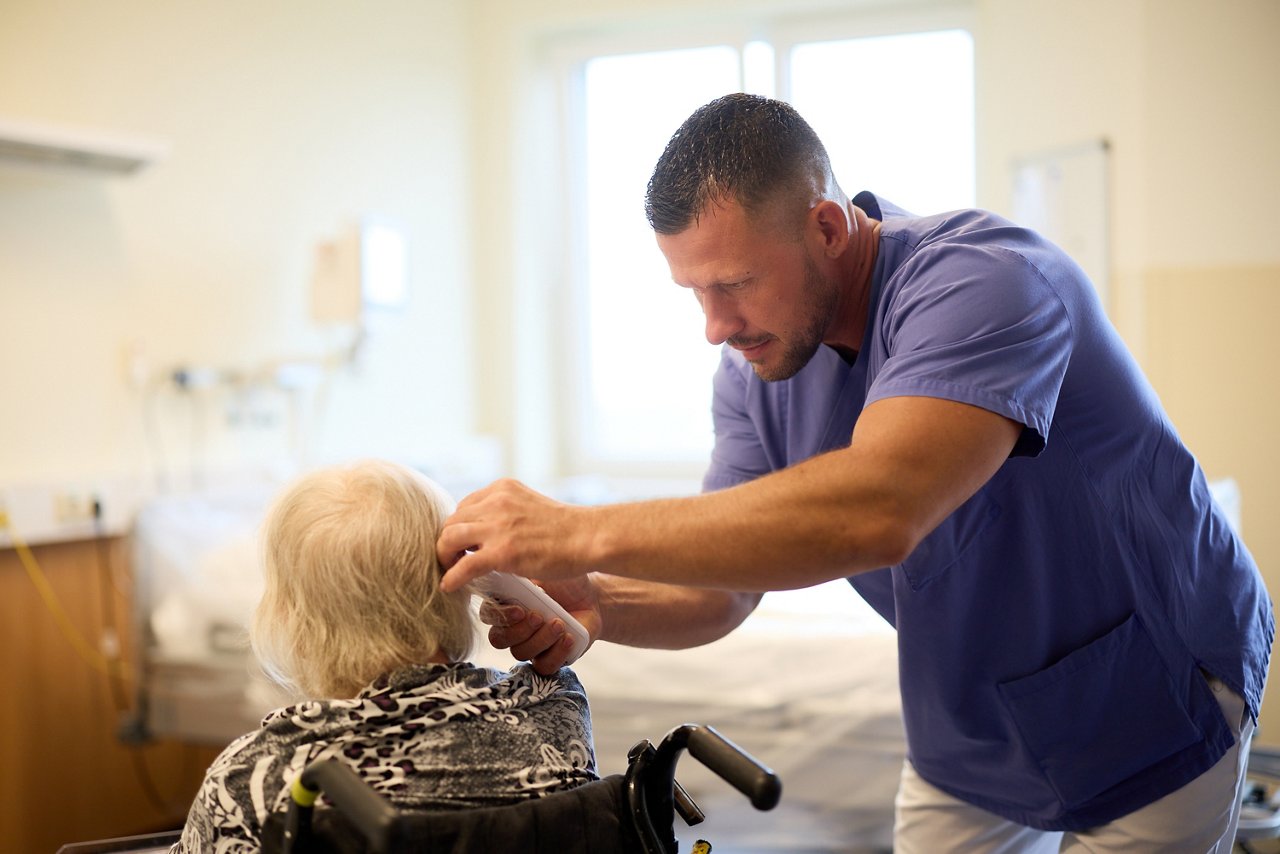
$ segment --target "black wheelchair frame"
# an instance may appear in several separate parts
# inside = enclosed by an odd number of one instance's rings
[[[677,813],[691,826],[703,821],[704,815],[675,779],[675,766],[684,749],[744,795],[757,810],[771,810],[781,798],[781,782],[776,774],[709,726],[685,724],[671,730],[656,748],[646,739],[629,750],[627,771],[563,792],[506,806],[450,811],[397,810],[344,763],[330,758],[307,765],[293,789],[289,810],[272,814],[263,830],[263,854],[297,854],[421,852],[519,851],[573,854],[675,854],[679,850],[673,822]],[[316,811],[313,805],[322,792],[334,808]]]

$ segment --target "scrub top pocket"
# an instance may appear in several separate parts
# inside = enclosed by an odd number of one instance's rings
[[[1026,745],[1067,810],[1077,806],[1156,763],[1203,740],[1204,734],[1192,719],[1168,669],[1138,617],[1134,615],[1106,635],[1073,652],[1043,671],[998,685],[999,692]]]

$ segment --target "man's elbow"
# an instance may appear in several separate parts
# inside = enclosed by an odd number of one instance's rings
[[[926,528],[902,516],[886,515],[870,524],[858,551],[859,563],[871,564],[865,568],[871,569],[898,565],[906,560],[930,531]]]
[[[689,640],[686,645],[702,645],[720,639],[738,627],[752,613],[762,597],[760,593],[729,591],[721,590],[702,590],[697,592],[702,600],[698,623],[700,627]]]
[[[883,566],[895,566],[905,561],[912,553],[922,538],[911,535],[909,531],[898,532],[897,536],[886,538],[879,563]]]

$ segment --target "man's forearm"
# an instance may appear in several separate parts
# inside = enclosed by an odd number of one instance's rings
[[[850,447],[836,450],[732,488],[696,497],[590,507],[567,506],[514,481],[500,481],[465,498],[443,528],[436,547],[446,573],[441,588],[450,593],[487,572],[500,571],[550,581],[599,572],[648,582],[731,591],[759,592],[799,588],[901,562],[929,532],[981,487],[1007,458],[1022,427],[1014,421],[977,407],[939,399],[903,397],[878,400],[861,413]]]
[[[695,497],[586,508],[575,550],[583,566],[623,576],[698,587],[761,592],[804,587],[902,562],[930,531],[982,486],[1007,458],[1021,428],[1017,423],[977,407],[931,398],[894,398],[875,402],[863,413],[850,445],[735,487]]]
[[[702,645],[718,639],[734,629],[750,614],[761,598],[759,594],[700,589],[648,582],[595,573],[593,578],[598,591],[603,627],[602,640],[630,646],[664,649],[678,649]]]
[[[698,496],[584,508],[588,515],[578,550],[584,565],[612,574],[692,587],[758,592],[805,587],[892,563],[899,556],[891,528],[894,497],[876,495],[856,477],[838,471],[851,467],[847,449],[723,491]]]

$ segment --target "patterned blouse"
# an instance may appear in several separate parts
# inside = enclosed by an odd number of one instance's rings
[[[597,779],[588,703],[580,682],[569,668],[545,678],[522,662],[507,672],[465,664],[412,666],[379,679],[350,700],[310,700],[268,713],[259,729],[233,741],[212,764],[192,805],[181,838],[169,854],[212,851],[230,854],[260,851],[260,830],[270,812],[287,810],[291,783],[307,764],[321,758],[340,757],[398,808],[455,809],[501,805],[566,789]]]

